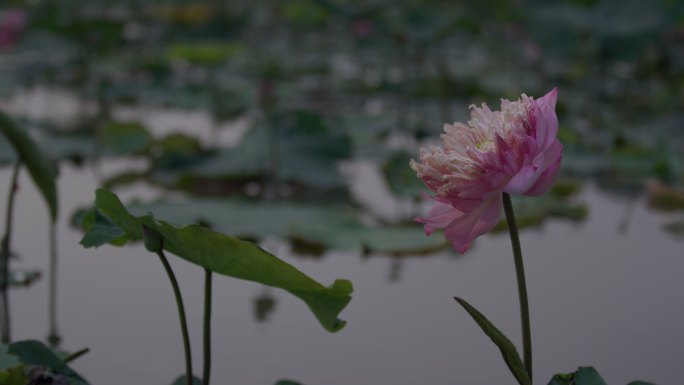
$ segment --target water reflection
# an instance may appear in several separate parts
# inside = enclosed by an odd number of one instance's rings
[[[276,309],[276,298],[272,292],[273,289],[268,287],[264,287],[260,294],[254,298],[253,302],[254,306],[254,316],[255,320],[259,323],[263,323],[268,321]]]

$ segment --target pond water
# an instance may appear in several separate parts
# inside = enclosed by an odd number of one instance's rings
[[[85,249],[78,244],[83,234],[69,223],[75,211],[93,205],[96,188],[107,184],[127,203],[160,200],[188,205],[156,207],[155,216],[176,224],[198,221],[229,234],[260,240],[260,245],[326,286],[341,277],[354,282],[353,300],[340,316],[349,323],[338,334],[327,333],[302,301],[287,292],[221,276],[214,276],[213,384],[268,385],[287,378],[305,385],[514,384],[498,350],[452,297],[466,298],[520,346],[519,308],[510,241],[505,233],[482,236],[464,256],[449,249],[413,256],[413,252],[437,248],[410,219],[423,208],[416,198],[423,187],[407,164],[420,146],[437,140],[444,122],[468,120],[468,105],[517,98],[522,92],[538,97],[558,86],[559,138],[564,146],[561,192],[524,201],[516,212],[521,223],[544,222],[521,232],[530,298],[536,384],[546,384],[553,374],[594,365],[609,384],[621,385],[640,378],[658,385],[681,384],[684,257],[684,213],[653,211],[644,191],[657,178],[661,205],[684,206],[684,32],[684,2],[627,0],[480,2],[409,1],[385,2],[323,1],[197,2],[45,0],[0,4],[0,110],[29,130],[46,153],[59,160],[59,244],[58,321],[64,351],[91,350],[72,364],[92,384],[169,384],[185,370],[175,301],[159,259],[139,245]],[[46,205],[25,171],[21,171],[14,226],[12,269],[43,272],[33,285],[11,290],[12,340],[44,339],[48,332],[48,218]],[[178,258],[170,257],[186,301],[196,374],[200,374],[204,271]],[[4,211],[14,152],[0,133],[0,218]],[[318,257],[299,255],[287,237],[327,251]],[[664,230],[675,222],[679,236]],[[568,192],[583,183],[578,195]]]
[[[507,235],[484,235],[463,257],[450,250],[426,256],[395,257],[376,255],[366,258],[352,252],[328,252],[320,260],[291,254],[288,245],[268,239],[263,246],[324,284],[346,277],[354,283],[353,299],[341,317],[349,323],[337,334],[326,333],[300,300],[280,290],[268,290],[256,284],[217,276],[214,282],[213,380],[217,383],[264,385],[286,377],[307,385],[380,384],[501,384],[514,382],[496,348],[451,297],[458,294],[473,303],[515,342],[520,341],[517,298],[512,257]],[[573,371],[577,366],[594,365],[609,384],[623,384],[639,378],[663,385],[681,383],[684,312],[682,278],[684,272],[683,243],[661,229],[670,216],[650,211],[642,199],[633,200],[607,195],[588,183],[577,199],[588,203],[590,216],[581,225],[553,220],[521,234],[530,294],[536,380],[544,384],[554,373]],[[83,249],[78,243],[82,234],[68,226],[68,216],[75,208],[91,204],[98,181],[93,170],[64,164],[58,182],[61,215],[59,222],[59,324],[65,350],[89,347],[91,351],[72,365],[94,384],[128,383],[167,384],[183,371],[183,354],[175,305],[167,279],[157,258],[140,245]],[[25,173],[21,174],[16,210],[14,247],[21,255],[14,268],[47,270],[48,225],[43,201]],[[11,292],[13,339],[43,338],[47,333],[47,279],[42,279],[32,287]],[[171,258],[186,301],[196,374],[201,371],[201,329],[203,270],[176,258]],[[276,303],[266,322],[255,322],[255,299],[266,303],[271,297]],[[133,197],[153,198],[158,192],[140,185],[120,191],[124,202]],[[0,202],[4,202],[10,169],[1,168]],[[104,163],[104,171],[122,166],[115,163]],[[630,223],[625,232],[619,229],[626,216]],[[364,176],[359,182],[373,185]]]

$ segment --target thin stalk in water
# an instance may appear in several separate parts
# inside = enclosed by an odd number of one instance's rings
[[[49,273],[49,325],[48,342],[53,347],[59,346],[61,339],[58,329],[57,322],[57,257],[58,259],[57,250],[56,225],[53,221],[50,225],[50,250]]]
[[[211,318],[212,296],[212,272],[208,269],[205,268],[205,285],[204,287],[205,291],[204,314],[203,337],[203,368],[202,385],[209,385],[210,381],[211,359]]]
[[[90,351],[90,349],[88,348],[83,348],[71,354],[65,358],[64,357],[64,362],[67,363],[71,362],[82,356]]]
[[[513,250],[517,281],[520,306],[523,344],[523,361],[531,383],[532,381],[532,354],[531,333],[529,311],[528,298],[521,247],[510,194],[503,192],[503,204],[510,235]]]
[[[193,378],[192,365],[191,350],[185,310],[181,294],[177,280],[171,267],[161,248],[157,252],[157,253],[165,269],[171,283],[177,305],[181,327],[185,355],[186,377],[187,385],[192,385]]]
[[[10,280],[9,261],[11,252],[10,249],[10,243],[12,228],[12,221],[15,196],[18,188],[17,184],[21,161],[17,161],[14,167],[9,188],[5,221],[5,232],[0,245],[0,274],[3,274],[0,278],[0,295],[2,302],[0,309],[2,312],[0,319],[0,338],[3,344],[7,344],[11,341],[10,326],[10,316],[8,291]]]

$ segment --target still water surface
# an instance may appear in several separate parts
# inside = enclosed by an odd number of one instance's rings
[[[265,247],[326,285],[338,278],[352,279],[355,289],[353,300],[341,316],[348,321],[346,328],[334,335],[324,331],[302,302],[279,289],[269,292],[276,300],[275,310],[264,324],[255,322],[254,301],[265,289],[256,284],[218,276],[214,282],[214,379],[217,384],[265,385],[287,377],[307,385],[514,384],[497,350],[451,297],[458,294],[472,302],[516,342],[520,340],[514,269],[507,236],[488,235],[477,240],[474,248],[462,257],[450,250],[427,257],[407,257],[400,260],[385,256],[360,257],[357,253],[329,252],[320,260],[293,256],[286,245],[270,240]],[[668,216],[650,211],[638,200],[626,234],[617,231],[628,203],[587,186],[579,198],[589,204],[591,214],[583,225],[551,220],[541,228],[522,232],[531,304],[536,379],[543,384],[557,371],[570,371],[581,365],[595,365],[609,384],[623,384],[639,378],[663,385],[681,383],[684,312],[683,302],[684,244],[661,229]],[[97,182],[91,170],[64,165],[59,181],[61,215],[59,229],[59,321],[65,349],[91,348],[91,352],[73,364],[92,384],[168,384],[183,371],[182,348],[175,306],[169,284],[158,259],[138,245],[120,249],[108,246],[86,251],[78,243],[82,234],[67,227],[68,216],[76,207],[92,203]],[[22,255],[14,267],[47,269],[47,224],[44,203],[24,173],[16,209],[14,249]],[[11,297],[14,339],[43,338],[47,332],[47,283],[45,278],[30,288],[15,290]],[[185,296],[197,373],[201,367],[201,329],[203,270],[174,257],[172,261]],[[157,196],[156,192],[146,187],[135,187],[122,192],[123,198]],[[0,169],[0,201],[4,202],[10,169]]]

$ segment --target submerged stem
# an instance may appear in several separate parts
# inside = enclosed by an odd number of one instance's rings
[[[503,195],[503,204],[510,235],[513,250],[517,281],[520,306],[523,344],[523,361],[531,383],[532,381],[532,355],[531,334],[528,299],[522,254],[518,231],[510,195],[504,192]]]
[[[11,252],[10,249],[10,243],[12,228],[12,220],[14,204],[14,200],[17,190],[17,184],[21,161],[17,161],[14,167],[9,188],[7,203],[5,222],[5,232],[0,245],[0,295],[2,303],[0,310],[2,313],[0,319],[0,340],[5,344],[9,343],[11,339],[10,334],[10,321],[9,300],[8,291],[10,280],[9,261]]]
[[[205,268],[205,291],[204,314],[203,337],[203,368],[202,385],[209,385],[210,381],[211,359],[211,318],[212,296],[212,274],[211,270]]]
[[[157,253],[165,269],[171,283],[178,309],[184,347],[186,372],[186,377],[187,385],[192,385],[193,379],[191,350],[188,329],[184,306],[179,286],[174,273],[169,263],[164,254],[162,249],[158,249]]]

